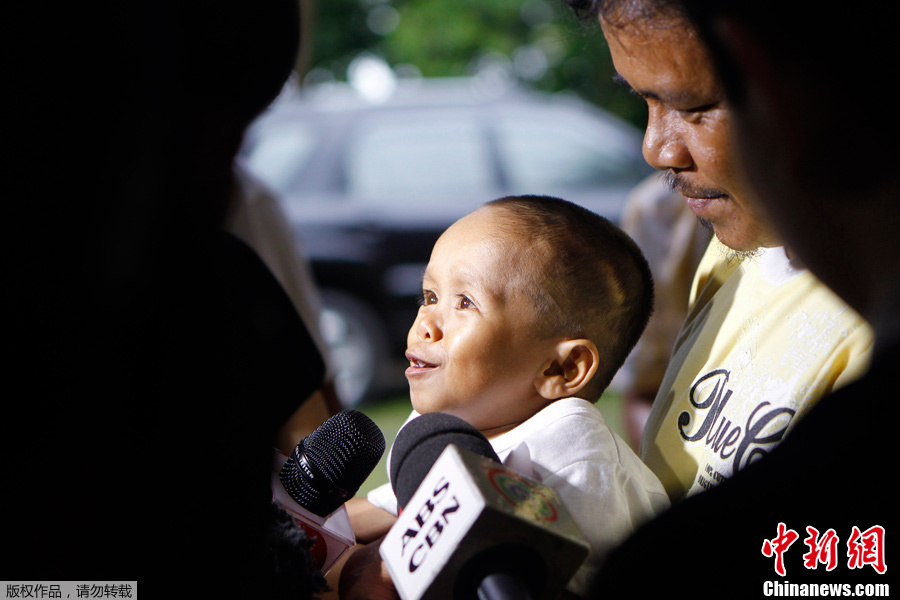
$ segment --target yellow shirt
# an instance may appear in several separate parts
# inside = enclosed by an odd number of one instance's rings
[[[808,271],[791,264],[782,247],[763,249],[758,256],[742,259],[727,257],[729,251],[714,236],[696,272],[691,295],[691,308],[675,344],[672,356],[642,437],[642,458],[661,480],[672,501],[716,485],[750,463],[765,456],[790,430],[793,425],[820,397],[862,375],[868,366],[874,333],[866,322]]]

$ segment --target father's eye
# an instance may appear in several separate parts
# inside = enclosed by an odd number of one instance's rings
[[[678,111],[687,121],[694,121],[698,120],[707,112],[717,107],[719,103],[717,102],[712,102],[712,103],[695,106],[687,108],[678,109]]]

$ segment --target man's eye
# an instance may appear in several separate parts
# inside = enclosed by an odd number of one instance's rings
[[[678,109],[678,112],[683,115],[687,119],[698,119],[705,113],[717,107],[719,102],[714,102],[712,103],[706,104],[683,109]]]

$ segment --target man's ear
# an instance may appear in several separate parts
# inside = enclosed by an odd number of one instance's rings
[[[543,370],[539,373],[534,382],[535,388],[542,397],[552,400],[573,396],[588,384],[596,372],[599,364],[599,355],[596,345],[588,339],[570,339],[558,343],[556,347],[556,355],[548,361]]]

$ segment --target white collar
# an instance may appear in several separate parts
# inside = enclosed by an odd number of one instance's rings
[[[759,248],[759,254],[752,259],[758,261],[760,270],[766,282],[773,286],[780,286],[794,279],[807,271],[800,263],[799,260],[788,258],[784,245],[779,247],[763,248]]]

